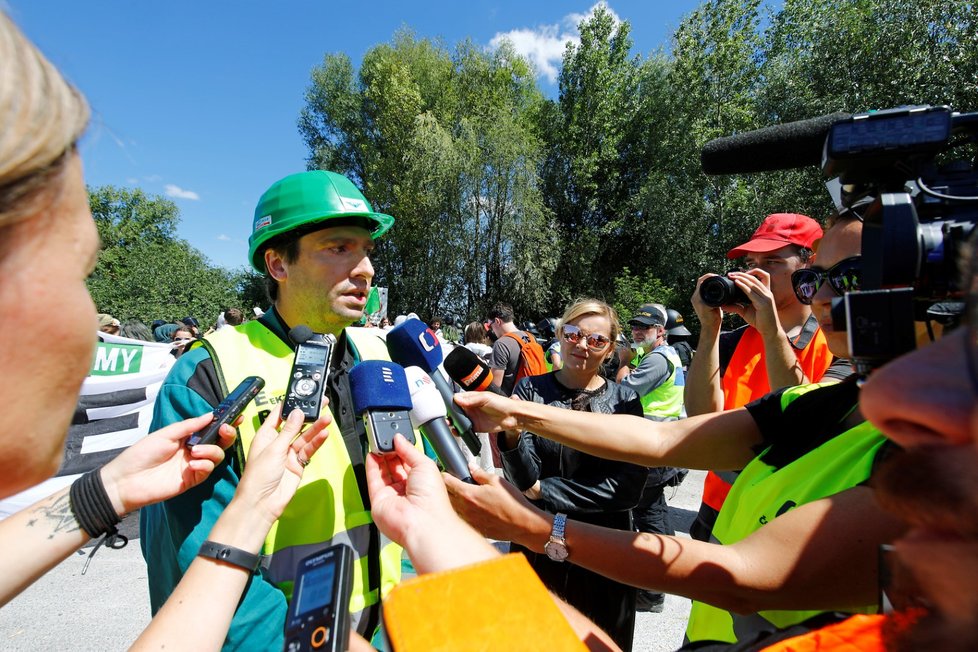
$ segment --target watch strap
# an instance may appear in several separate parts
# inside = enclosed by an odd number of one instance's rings
[[[554,518],[551,533],[551,540],[559,540],[561,544],[565,544],[565,529],[567,517],[566,513],[557,513]]]
[[[225,544],[218,543],[208,540],[203,543],[198,552],[198,556],[209,558],[225,562],[240,567],[253,573],[257,570],[261,562],[261,555],[247,552],[241,549]]]

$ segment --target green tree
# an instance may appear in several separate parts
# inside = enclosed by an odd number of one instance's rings
[[[391,313],[413,311],[423,314],[477,315],[495,298],[505,297],[520,309],[539,309],[553,265],[543,245],[550,222],[540,196],[537,170],[540,146],[535,117],[541,99],[528,64],[504,47],[491,54],[469,43],[462,43],[451,53],[442,44],[400,31],[390,43],[369,49],[358,72],[346,56],[330,53],[314,71],[298,126],[309,150],[309,167],[338,171],[353,178],[376,207],[397,217],[396,227],[380,242],[374,260],[378,284],[389,287]],[[536,242],[545,250],[539,255],[526,253]]]
[[[97,266],[88,281],[88,287],[99,310],[123,319],[136,318],[148,323],[155,319],[175,320],[191,314],[205,324],[215,318],[221,308],[238,303],[235,274],[210,264],[203,254],[175,236],[180,215],[174,202],[158,197],[150,197],[141,191],[106,186],[89,189],[90,205],[102,243]]]

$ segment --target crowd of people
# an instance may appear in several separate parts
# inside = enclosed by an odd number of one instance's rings
[[[511,306],[501,301],[457,335],[440,317],[431,317],[427,331],[448,350],[454,343],[472,351],[491,375],[489,391],[458,393],[453,399],[481,433],[483,465],[471,467],[472,483],[441,473],[422,442],[396,435],[392,454],[371,454],[349,376],[362,361],[390,361],[383,331],[417,318],[413,313],[376,323],[363,319],[374,276],[370,253],[396,220],[376,210],[348,177],[319,169],[276,180],[259,198],[249,240],[249,263],[265,278],[271,306],[248,321],[240,310],[226,309],[204,333],[195,318],[147,325],[97,313],[84,283],[99,253],[76,145],[89,119],[85,100],[0,12],[0,233],[0,298],[32,322],[50,345],[41,351],[17,345],[15,329],[4,329],[2,397],[10,409],[0,468],[0,495],[9,496],[50,476],[58,467],[76,400],[95,348],[91,325],[106,333],[171,343],[177,357],[157,396],[150,434],[98,469],[1,523],[0,604],[5,603],[90,539],[125,546],[116,527],[123,515],[138,509],[153,617],[135,648],[281,650],[300,559],[338,543],[351,549],[350,650],[386,649],[382,602],[400,582],[405,555],[419,574],[450,573],[500,556],[487,539],[509,542],[525,556],[576,636],[590,649],[630,649],[636,610],[657,611],[666,592],[694,600],[685,636],[688,649],[969,650],[978,648],[978,409],[978,256],[963,253],[964,324],[933,343],[922,328],[919,348],[864,377],[853,374],[848,339],[831,312],[838,298],[861,287],[861,211],[843,209],[819,222],[797,212],[767,215],[749,240],[727,254],[745,261],[745,270],[728,274],[737,299],[710,306],[700,289],[714,274],[701,276],[691,300],[699,322],[697,347],[677,310],[651,301],[636,307],[627,320],[629,339],[614,308],[594,297],[572,302],[560,317],[519,324]],[[299,324],[336,342],[322,390],[328,399],[320,417],[306,424],[300,411],[281,413],[297,347],[288,333]],[[664,494],[691,468],[711,471],[691,540],[674,535]],[[217,445],[184,445],[240,380],[259,374],[266,384],[232,427],[222,425]],[[745,325],[725,332],[724,314],[738,315]],[[44,319],[55,307],[72,318]]]

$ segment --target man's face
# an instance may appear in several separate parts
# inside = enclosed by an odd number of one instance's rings
[[[907,452],[892,459],[880,472],[874,484],[880,505],[908,522],[911,531],[895,543],[897,593],[914,595],[927,614],[907,629],[897,633],[901,650],[978,650],[978,410],[967,367],[965,328],[960,329],[937,342],[902,357],[874,373],[865,385],[859,401],[864,415]]]
[[[787,245],[773,251],[762,253],[750,253],[745,257],[747,269],[759,268],[767,272],[770,276],[770,287],[776,306],[780,309],[797,303],[790,280],[791,275],[795,270],[808,266],[802,260],[795,245]]]
[[[664,330],[663,326],[649,326],[634,322],[630,324],[632,340],[636,345],[643,347],[653,347],[659,345],[659,340]]]
[[[368,230],[354,226],[329,227],[299,238],[298,257],[290,264],[276,252],[269,250],[266,254],[266,264],[270,273],[279,283],[279,299],[276,305],[290,326],[304,324],[317,332],[337,334],[344,328],[362,317],[374,273],[369,257],[375,246]]]

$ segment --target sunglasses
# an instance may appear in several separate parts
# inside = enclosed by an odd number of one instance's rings
[[[609,337],[599,334],[592,333],[586,336],[581,329],[576,326],[567,324],[563,326],[562,336],[564,340],[572,344],[578,344],[583,337],[588,348],[593,351],[599,351],[605,348],[611,341]]]
[[[845,292],[857,291],[860,287],[861,267],[860,256],[853,256],[839,262],[826,270],[815,268],[800,269],[792,273],[791,278],[793,290],[799,302],[805,305],[810,305],[823,283],[827,280],[832,290],[839,296],[844,296]]]

